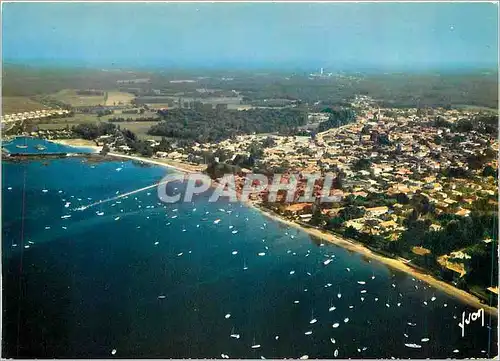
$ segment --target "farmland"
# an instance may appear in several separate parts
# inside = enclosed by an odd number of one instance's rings
[[[129,105],[134,98],[134,95],[129,93],[114,91],[109,91],[107,94],[107,99],[105,103],[106,106],[121,105]]]
[[[51,95],[51,97],[59,101],[67,104],[71,106],[89,106],[104,105],[105,101],[104,93],[102,96],[95,95],[87,96],[77,94],[77,91],[72,89],[65,89]]]
[[[28,97],[18,96],[7,96],[2,98],[2,114],[9,114],[46,109],[45,106],[35,101]]]
[[[159,122],[149,121],[141,121],[139,122],[134,122],[116,123],[114,123],[118,125],[123,129],[128,129],[134,133],[141,139],[154,139],[158,140],[161,139],[161,136],[156,136],[148,135],[147,132],[153,124],[154,125],[158,123]]]

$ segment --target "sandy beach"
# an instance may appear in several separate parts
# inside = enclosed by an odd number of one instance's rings
[[[304,227],[292,221],[287,220],[272,212],[261,208],[253,204],[250,204],[251,207],[259,211],[268,217],[274,220],[299,229],[311,235],[344,248],[358,253],[369,258],[385,264],[392,268],[406,273],[427,283],[432,286],[469,305],[478,309],[482,308],[491,315],[498,316],[498,309],[481,303],[479,299],[473,295],[465,291],[459,289],[443,281],[441,281],[428,274],[419,271],[407,265],[402,261],[396,259],[385,257],[379,254],[373,252],[369,249],[360,244],[317,229]]]
[[[74,147],[79,147],[90,148],[97,152],[99,151],[103,148],[95,145],[96,143],[92,141],[83,139],[56,139],[52,140],[48,140],[51,142]]]
[[[361,254],[366,257],[382,263],[392,268],[406,273],[427,283],[432,286],[469,305],[478,309],[482,308],[491,315],[498,316],[498,309],[484,304],[475,296],[465,291],[459,289],[443,281],[441,281],[428,274],[419,271],[407,265],[404,261],[383,256],[372,251],[361,244],[320,230],[315,228],[308,228],[280,216],[271,211],[264,209],[249,201],[244,203],[248,206],[260,212],[271,219],[301,230],[311,235],[323,240]],[[162,159],[154,159],[109,152],[110,156],[138,161],[170,168],[183,173],[189,173],[200,172],[202,168]],[[99,151],[102,147],[89,146],[87,141],[77,140],[56,141],[64,144],[74,146],[88,146]]]

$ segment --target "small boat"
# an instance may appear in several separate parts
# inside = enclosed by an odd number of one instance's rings
[[[255,344],[250,347],[253,349],[257,349],[261,347],[261,345],[259,344]]]
[[[248,268],[246,264],[246,261],[244,260],[243,270],[247,270]]]
[[[310,357],[308,355],[304,355],[300,357],[300,360],[306,360]]]
[[[422,337],[421,342],[427,342],[431,339],[427,338],[423,338]]]
[[[234,330],[234,326],[231,331],[230,337],[232,338],[239,339],[240,337],[240,335],[235,333]]]
[[[333,261],[330,259],[328,259],[324,261],[323,264],[326,265],[327,265]]]
[[[310,330],[308,331],[307,331],[303,334],[307,335],[311,335],[312,333],[312,331]]]
[[[315,319],[314,317],[313,310],[312,312],[311,319],[309,323],[312,324],[316,323],[317,321],[316,317]]]
[[[334,357],[337,357],[339,352],[337,348],[334,352]]]
[[[349,321],[349,318],[345,318],[344,321],[346,323],[350,322]]]
[[[334,338],[330,338],[331,343],[334,344],[336,343],[336,340]]]
[[[334,328],[338,328],[340,324],[339,323],[335,323],[331,326]]]
[[[364,281],[357,281],[358,284],[363,285],[367,283]]]
[[[405,343],[405,346],[411,348],[421,348],[422,346],[417,344],[411,343],[412,344],[408,343]]]

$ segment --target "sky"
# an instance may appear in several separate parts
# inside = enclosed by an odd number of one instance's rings
[[[498,66],[498,5],[492,3],[228,3],[2,3],[2,55],[4,62],[31,64],[71,64],[83,66],[210,68],[294,68],[336,70],[354,70],[358,68],[399,69],[489,68]]]

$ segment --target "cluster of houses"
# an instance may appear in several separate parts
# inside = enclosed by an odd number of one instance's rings
[[[442,213],[469,216],[472,202],[483,197],[491,198],[497,194],[496,179],[482,175],[482,169],[469,169],[468,158],[475,155],[482,156],[488,147],[496,153],[498,149],[498,140],[492,136],[473,131],[461,133],[433,124],[433,120],[438,116],[450,123],[463,119],[469,119],[478,113],[472,110],[436,109],[423,114],[416,109],[381,109],[368,97],[359,96],[353,102],[359,121],[309,137],[271,135],[274,141],[272,146],[264,148],[264,154],[256,163],[256,167],[263,169],[281,169],[283,173],[295,174],[316,173],[343,173],[342,187],[333,191],[339,196],[345,198],[349,196],[365,198],[382,194],[391,199],[402,193],[411,199],[415,194],[425,196],[434,207],[436,215]],[[352,227],[358,231],[396,239],[405,229],[404,222],[412,208],[408,205],[397,202],[388,206],[372,207],[363,207],[363,216],[345,221],[343,227]],[[209,151],[224,150],[233,159],[238,155],[249,155],[248,150],[251,144],[263,141],[269,135],[244,135],[217,143],[197,144],[191,151]],[[281,209],[283,213],[293,219],[307,221],[311,218],[313,203],[292,203]],[[446,177],[442,172],[451,167],[468,171],[472,177]],[[190,150],[180,150],[170,154],[166,153],[159,156],[180,160],[188,159]],[[322,213],[335,217],[341,209],[340,204],[329,209],[322,209]],[[498,166],[496,158],[487,162],[495,170]],[[254,196],[255,201],[265,199],[266,193]],[[244,178],[236,182],[237,189],[243,188]],[[431,229],[440,230],[440,224],[431,224]],[[459,266],[455,263],[448,261],[451,270]],[[321,114],[311,114],[310,120],[316,119]],[[299,186],[299,191],[305,186],[303,181]],[[428,252],[424,248],[414,252]],[[450,258],[456,262],[456,254]]]
[[[48,118],[55,117],[60,117],[67,116],[71,113],[69,110],[61,109],[44,109],[40,110],[18,113],[8,114],[1,116],[1,122],[4,123],[19,121],[32,120]]]

